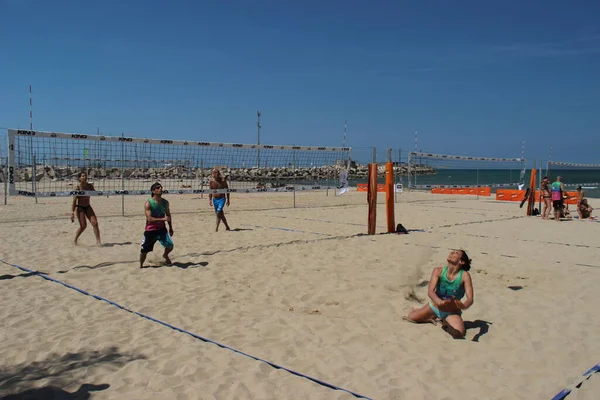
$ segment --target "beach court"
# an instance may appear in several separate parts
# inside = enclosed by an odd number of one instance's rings
[[[291,208],[289,193],[235,194],[226,212],[233,231],[213,233],[214,216],[207,199],[194,195],[165,196],[171,203],[175,233],[171,267],[161,264],[159,250],[149,254],[144,270],[137,267],[143,225],[143,197],[127,199],[127,217],[121,217],[121,197],[92,197],[105,246],[95,248],[92,231],[83,233],[78,247],[72,244],[75,227],[67,217],[71,198],[43,198],[36,206],[31,198],[11,197],[9,205],[0,207],[1,260],[25,267],[173,326],[351,392],[375,399],[548,399],[579,378],[583,372],[598,363],[600,320],[593,301],[600,283],[600,223],[574,220],[558,224],[527,216],[517,203],[498,202],[492,199],[413,192],[399,193],[395,219],[411,231],[408,235],[385,234],[385,195],[379,194],[377,235],[366,235],[367,215],[366,194],[352,191],[342,196],[325,196],[322,192],[300,193],[302,207]],[[36,390],[90,391],[93,399],[278,398],[349,399],[356,397],[194,337],[4,263],[0,265],[2,292],[1,395]],[[465,248],[473,259],[472,275],[476,302],[463,316],[467,324],[466,340],[454,340],[434,324],[414,325],[401,318],[427,298],[427,282],[432,268],[443,263],[450,249]],[[593,376],[570,398],[588,398],[600,377]]]

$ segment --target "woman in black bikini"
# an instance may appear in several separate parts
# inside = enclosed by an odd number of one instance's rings
[[[544,207],[542,213],[542,219],[549,219],[549,215],[552,207],[551,194],[549,187],[550,180],[548,176],[545,176],[541,182],[541,192],[544,204]]]
[[[80,225],[75,235],[74,243],[77,244],[78,239],[87,226],[86,216],[92,225],[96,239],[96,244],[101,246],[100,233],[96,216],[90,202],[90,196],[74,196],[72,206],[71,221],[74,222],[76,214]],[[76,190],[89,191],[95,191],[94,187],[91,183],[87,182],[87,173],[83,172],[79,174],[79,183],[76,188]]]

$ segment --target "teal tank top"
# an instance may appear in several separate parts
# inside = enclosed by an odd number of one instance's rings
[[[155,218],[161,218],[166,216],[166,210],[165,203],[168,202],[164,199],[162,199],[161,203],[157,203],[153,198],[149,198],[148,201],[150,205],[151,216]],[[147,222],[146,227],[146,231],[151,231],[164,229],[166,227],[166,223],[164,221],[152,222]]]
[[[436,295],[442,299],[449,299],[453,298],[458,299],[462,299],[465,295],[464,285],[462,283],[462,278],[464,271],[462,270],[459,271],[456,277],[453,281],[449,281],[447,277],[448,266],[445,266],[442,271],[436,287]]]
[[[553,182],[551,186],[552,193],[551,193],[553,202],[555,200],[561,200],[561,183],[559,182]]]

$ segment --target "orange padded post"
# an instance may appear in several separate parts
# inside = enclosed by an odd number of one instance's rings
[[[368,234],[373,236],[376,232],[376,218],[377,198],[378,188],[377,182],[378,164],[368,164],[368,190],[367,194],[368,208]]]
[[[387,232],[391,233],[395,232],[395,226],[394,203],[394,185],[393,166],[393,162],[387,162],[386,165],[386,205],[387,227]]]
[[[530,186],[530,195],[528,199],[528,205],[526,214],[527,216],[531,216],[533,214],[533,210],[535,205],[535,191],[537,186],[536,183],[536,172],[537,172],[535,168],[534,167],[531,171],[530,183],[529,188]]]

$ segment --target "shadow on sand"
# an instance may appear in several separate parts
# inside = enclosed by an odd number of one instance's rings
[[[19,364],[10,366],[4,365],[0,367],[0,390],[4,395],[0,399],[4,400],[29,399],[89,399],[91,396],[90,392],[105,390],[110,386],[106,384],[81,384],[78,390],[73,393],[66,391],[62,388],[88,376],[90,367],[98,366],[118,369],[130,362],[146,358],[142,355],[120,353],[116,347],[111,347],[100,351],[85,351],[77,353],[70,353],[63,355],[51,354],[44,360],[36,362]],[[38,380],[45,380],[49,381],[47,386],[41,387],[33,387]]]
[[[476,320],[472,321],[464,321],[464,325],[466,330],[475,329],[479,329],[479,332],[473,337],[472,341],[477,342],[479,342],[479,338],[484,335],[488,333],[489,327],[492,323],[487,321],[479,320]]]
[[[204,267],[208,265],[210,263],[206,262],[174,262],[170,265],[146,265],[142,267],[143,269],[154,268],[169,268],[174,267],[183,269],[194,268]]]

